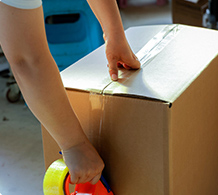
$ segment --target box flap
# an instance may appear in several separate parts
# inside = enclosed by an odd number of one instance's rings
[[[182,25],[159,25],[157,26],[149,26],[133,27],[127,30],[126,34],[131,47],[140,59],[142,65],[140,70],[132,71],[134,70],[128,71],[123,69],[119,70],[120,79],[116,82],[112,82],[110,79],[107,66],[107,61],[104,50],[104,45],[96,50],[73,65],[66,69],[61,74],[65,88],[67,88],[105,94],[131,96],[135,96],[155,99],[168,102],[173,102],[195,79],[208,65],[211,60],[215,58],[218,52],[218,44],[214,44],[218,41],[218,31]]]
[[[62,78],[65,88],[81,90],[98,93],[102,93],[103,89],[109,84],[112,83],[108,72],[107,61],[105,54],[105,46],[103,45],[83,58],[72,65],[63,71],[61,73]],[[144,27],[140,27],[130,28],[126,31],[127,38],[132,49],[136,53],[151,39],[152,39],[154,35],[161,31],[165,26],[148,26],[144,29]]]

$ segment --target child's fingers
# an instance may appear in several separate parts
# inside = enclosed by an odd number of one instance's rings
[[[109,72],[110,76],[113,81],[117,81],[118,79],[118,67],[119,67],[123,66],[124,68],[129,70],[130,69],[139,69],[141,65],[138,59],[133,52],[132,55],[127,59],[122,61],[117,59],[113,57],[114,58],[108,58],[108,62]]]
[[[129,66],[133,69],[139,69],[141,65],[138,59],[134,53],[132,55],[132,60],[131,58],[130,64],[127,65],[131,65]]]
[[[70,177],[70,183],[73,184],[77,184],[79,180],[80,179],[78,175],[74,174],[71,174]]]
[[[126,61],[119,61],[118,64],[123,66],[124,68],[128,70],[133,69],[139,69],[141,65],[138,59],[134,53],[132,53],[132,57],[131,55]]]
[[[117,65],[119,68],[124,66],[123,65],[121,62],[117,62]]]
[[[119,60],[115,59],[111,59],[107,62],[109,62],[109,72],[110,76],[113,81],[117,81],[118,79],[118,72],[117,61]]]
[[[93,179],[89,181],[90,183],[94,185],[95,184],[98,182],[101,176],[101,173],[100,173],[97,175],[93,178],[91,178]]]

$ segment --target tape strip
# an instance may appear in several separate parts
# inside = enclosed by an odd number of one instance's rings
[[[143,48],[138,51],[136,55],[138,58],[141,64],[142,69],[143,68],[150,63],[150,61],[162,51],[166,46],[169,43],[173,40],[180,30],[181,28],[182,27],[178,24],[174,24],[172,25],[168,25],[162,30],[153,37]],[[119,73],[118,77],[123,79],[122,83],[129,79],[134,73],[131,71],[124,69],[123,69],[119,71]],[[94,91],[90,89],[90,91],[101,94],[104,94],[105,89],[113,83],[109,77],[105,77],[102,81],[101,83],[109,83],[100,91]],[[136,70],[135,73],[137,72]],[[114,94],[109,94],[112,95]]]
[[[170,41],[174,39],[175,36],[178,32],[180,27],[177,23],[177,25],[169,25],[167,26],[161,31],[157,34],[141,49],[136,55],[141,63],[141,66],[144,67],[147,65],[148,60],[155,56],[163,50]]]
[[[181,28],[182,27],[178,24],[173,24],[175,25],[170,25],[166,26],[163,30],[156,34],[143,48],[138,51],[136,55],[138,58],[141,64],[141,68],[143,68],[149,64],[154,58],[156,56],[173,40],[180,30]],[[124,78],[122,79],[127,80],[135,73],[131,73],[133,72],[128,70],[124,70],[119,74],[119,78]],[[123,84],[126,81],[122,81]],[[111,81],[110,85],[112,83]]]
[[[166,46],[166,45],[170,43],[178,33],[180,29],[180,25],[168,25],[161,31],[154,36],[140,51],[136,54],[141,63],[141,67],[143,68],[149,64],[151,60],[161,52]],[[90,94],[89,98],[91,106],[91,111],[95,110],[102,114],[100,114],[98,123],[97,125],[92,122],[97,120],[91,120],[89,125],[91,131],[95,131],[97,130],[92,127],[98,128],[98,132],[94,133],[97,138],[97,143],[98,150],[101,150],[101,144],[100,142],[104,120],[105,112],[104,110],[106,102],[105,94],[105,89],[114,82],[108,77],[104,78],[101,83],[109,83],[101,90],[102,91],[97,93],[92,91]],[[138,72],[134,70],[134,73],[131,71],[123,69],[122,71],[119,71],[119,78],[123,78],[122,84],[135,74]],[[91,116],[90,116],[90,120],[93,117]],[[119,82],[118,85],[119,87]],[[112,95],[114,94],[109,94]]]
[[[89,115],[89,119],[86,120],[89,121],[89,138],[93,145],[97,148],[98,152],[101,152],[101,140],[104,116],[105,116],[104,107],[106,103],[105,97],[103,94],[95,93],[91,92],[89,95],[90,109]]]

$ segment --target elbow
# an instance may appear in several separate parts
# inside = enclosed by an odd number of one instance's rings
[[[9,58],[8,60],[10,65],[12,69],[12,71],[15,70],[13,71],[18,72],[22,71],[21,72],[32,68],[33,67],[38,65],[36,64],[40,64],[40,58],[32,56],[29,57],[24,55],[17,55],[19,56],[14,56]]]
[[[37,73],[44,68],[45,68],[46,64],[48,64],[50,60],[50,63],[52,58],[49,54],[47,55],[35,55],[29,56],[21,55],[12,57],[8,59],[12,72],[16,79],[17,78],[22,77],[26,75],[32,76]]]
[[[32,72],[34,68],[33,66],[34,66],[38,63],[37,60],[29,59],[24,56],[17,56],[8,60],[12,71],[13,75],[17,81],[18,82],[20,81],[18,80],[23,80],[26,76]]]

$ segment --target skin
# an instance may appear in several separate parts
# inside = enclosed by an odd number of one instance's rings
[[[118,80],[118,65],[122,65],[124,68],[129,69],[136,69],[140,68],[140,63],[135,55],[132,51],[127,41],[125,36],[121,18],[119,12],[119,10],[117,6],[116,0],[94,0],[96,1],[91,0],[87,0],[87,1],[95,14],[101,25],[104,33],[104,37],[106,46],[106,54],[108,61],[109,72],[111,77],[111,79],[115,81]]]
[[[7,5],[0,2],[0,44],[8,61],[9,61],[13,74],[17,82],[25,100],[33,114],[48,131],[56,141],[62,150],[64,159],[70,171],[72,183],[84,183],[89,181],[93,184],[97,183],[104,167],[104,162],[86,137],[76,116],[69,102],[63,85],[61,79],[59,71],[55,62],[51,55],[49,50],[45,33],[44,22],[42,7],[30,10],[18,9]],[[88,0],[89,4],[99,21],[103,29],[106,46],[106,54],[108,61],[109,72],[111,76],[112,80],[117,80],[118,63],[129,69],[136,69],[140,67],[140,64],[130,48],[126,39],[118,9],[115,0]]]

